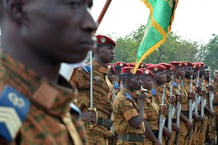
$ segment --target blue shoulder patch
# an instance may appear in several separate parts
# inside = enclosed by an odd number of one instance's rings
[[[157,92],[155,88],[152,88],[151,93],[152,91],[152,95],[157,95]]]
[[[128,93],[126,91],[125,95],[127,99],[133,100],[132,96]]]
[[[175,82],[174,81],[172,85],[174,86],[172,87],[177,87],[177,83]]]
[[[202,85],[200,84],[200,80],[198,80],[197,83],[198,86]]]
[[[2,137],[10,143],[15,139],[18,132],[26,118],[27,117],[30,106],[30,101],[24,96],[15,89],[8,85],[6,86],[5,86],[0,96],[0,136]]]
[[[114,85],[114,89],[119,89],[119,84],[116,82]]]
[[[72,114],[76,113],[78,116],[80,120],[81,116],[81,110],[73,103],[71,103],[70,106],[71,109],[70,112]]]
[[[91,70],[90,65],[87,65],[83,67],[83,70],[86,72],[90,72]]]

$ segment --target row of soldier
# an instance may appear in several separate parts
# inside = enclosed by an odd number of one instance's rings
[[[89,64],[81,68],[77,68],[72,76],[70,82],[76,86],[78,90],[78,95],[74,99],[74,103],[82,110],[82,121],[84,121],[88,137],[88,142],[92,145],[97,144],[101,145],[109,143],[124,144],[153,144],[157,145],[161,144],[194,145],[203,145],[207,135],[211,144],[215,142],[216,135],[213,104],[216,105],[214,98],[214,90],[210,72],[203,63],[199,62],[194,63],[178,61],[173,61],[169,63],[149,64],[141,63],[140,68],[134,73],[135,63],[126,63],[121,61],[113,64],[108,64],[113,60],[116,43],[107,36],[97,35],[97,47],[94,52],[93,69],[93,100],[90,100],[90,77],[91,69]],[[92,105],[95,107],[90,107]]]

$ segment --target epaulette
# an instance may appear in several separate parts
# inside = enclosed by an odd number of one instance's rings
[[[80,120],[81,116],[81,111],[74,103],[70,103],[70,109],[71,107],[70,113],[73,114],[77,114]]]
[[[90,72],[91,70],[91,69],[90,65],[87,65],[83,67],[83,70],[86,72]]]
[[[114,89],[119,89],[119,84],[116,82],[114,85]]]
[[[157,95],[157,92],[155,88],[153,88],[151,89],[152,95]]]
[[[172,83],[173,87],[177,87],[177,83],[175,82]]]
[[[16,136],[20,129],[28,114],[28,113],[30,106],[30,102],[28,99],[15,89],[8,85],[6,85],[3,90],[0,96],[0,137],[2,137],[10,143],[16,138]]]
[[[132,96],[128,93],[126,91],[125,95],[127,99],[133,100]]]

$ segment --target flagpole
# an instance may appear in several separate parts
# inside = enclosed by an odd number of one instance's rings
[[[107,0],[99,16],[97,20],[98,24],[99,26],[108,8],[112,1],[113,0]]]

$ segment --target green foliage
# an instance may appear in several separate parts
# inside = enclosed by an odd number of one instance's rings
[[[149,56],[143,61],[146,63],[157,63],[164,62],[168,63],[175,60],[179,61],[189,61],[194,62],[199,60],[198,53],[199,49],[199,45],[197,42],[193,42],[186,40],[181,39],[180,36],[178,36],[172,32],[168,34],[167,40],[161,47],[156,50]],[[144,34],[145,27],[146,26],[142,25],[135,31],[128,35],[127,36],[118,38],[116,42],[117,42],[117,46],[115,50],[116,55],[114,61],[136,62],[136,57],[137,51]]]

